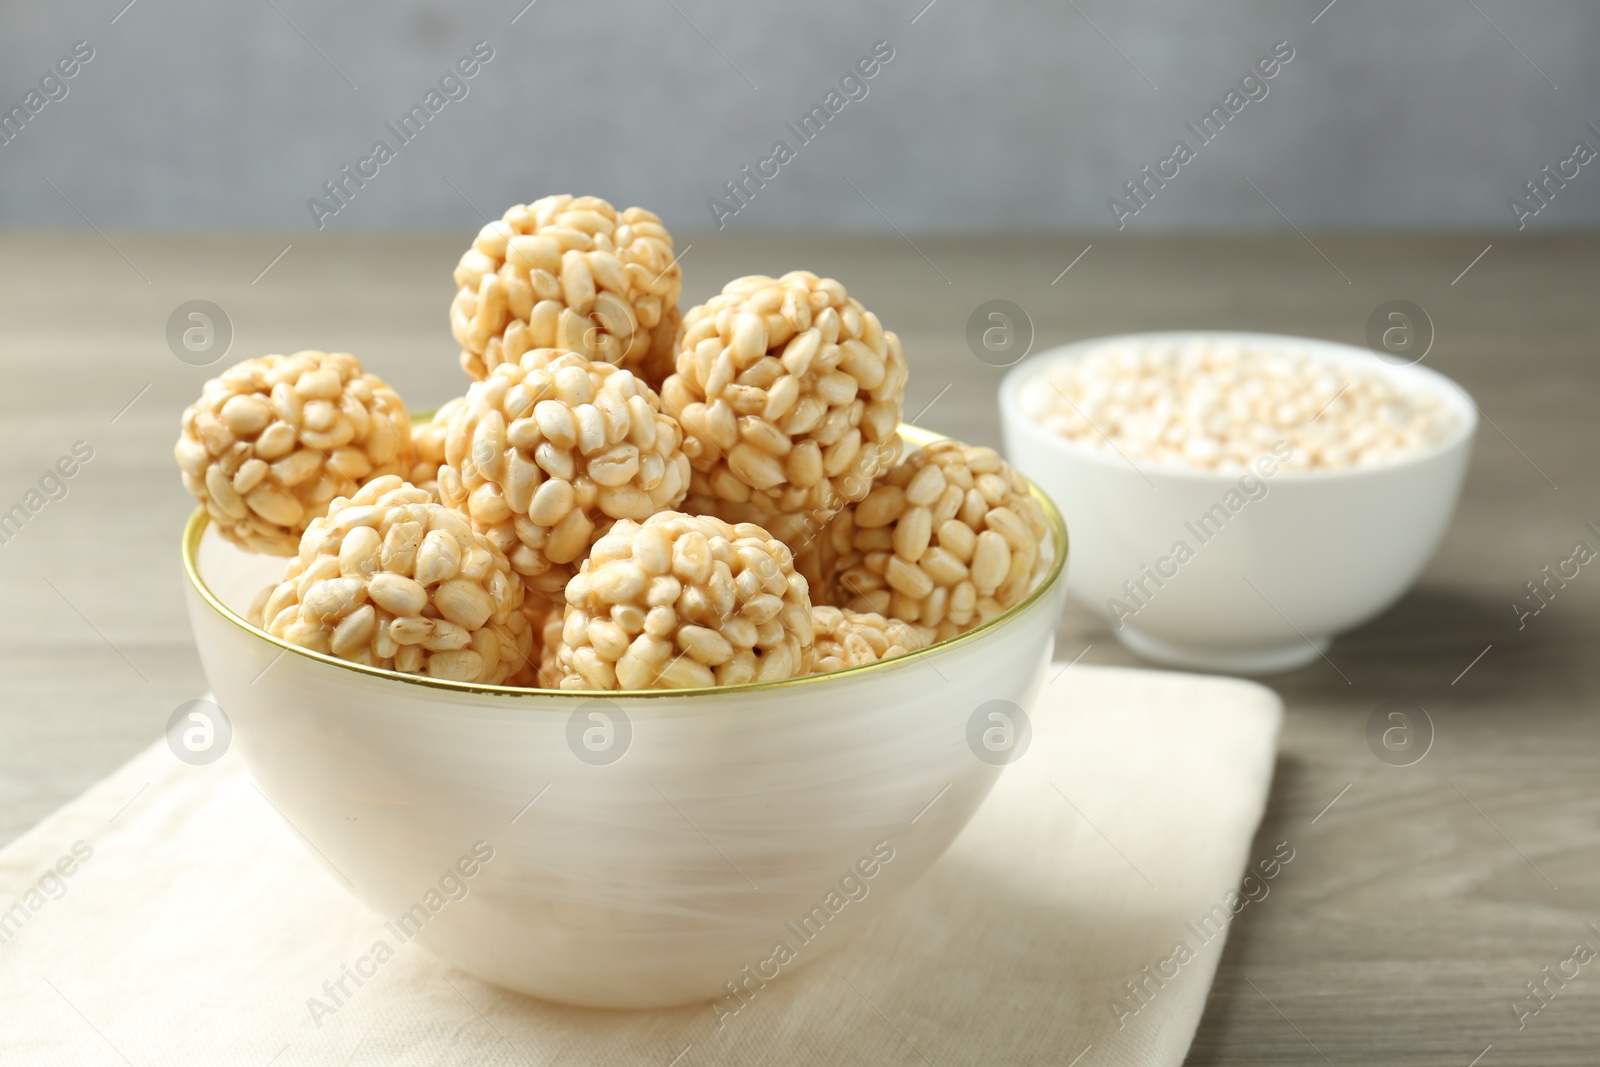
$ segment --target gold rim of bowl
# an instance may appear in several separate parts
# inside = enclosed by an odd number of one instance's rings
[[[450,681],[357,663],[294,645],[255,626],[222,603],[198,572],[199,545],[211,518],[203,508],[197,508],[184,527],[181,555],[186,577],[202,599],[227,622],[284,651],[348,671],[398,683],[456,692],[513,697],[557,698],[578,701],[598,699],[627,700],[697,697],[738,697],[757,692],[815,684],[876,671],[902,669],[932,655],[973,640],[1012,621],[1048,593],[1062,577],[1068,552],[1068,535],[1064,519],[1048,496],[1024,476],[1034,497],[1041,503],[1056,549],[1049,569],[1024,599],[992,619],[964,633],[895,658],[826,673],[738,685],[656,690],[580,690],[531,688]],[[898,433],[910,444],[918,448],[947,436],[902,423]],[[414,422],[426,421],[431,411],[413,417]]]

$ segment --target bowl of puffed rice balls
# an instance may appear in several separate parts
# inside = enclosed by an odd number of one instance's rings
[[[395,392],[348,354],[308,351],[249,359],[221,373],[184,414],[174,456],[199,505],[182,537],[188,604],[202,666],[256,783],[322,862],[388,923],[387,930],[482,978],[535,997],[587,1007],[648,1008],[719,999],[810,962],[879,915],[942,854],[1028,740],[1027,706],[1042,684],[1064,595],[1066,527],[1050,500],[992,449],[962,444],[900,422],[908,364],[899,339],[835,281],[806,272],[736,279],[708,302],[679,315],[672,239],[652,214],[590,197],[551,197],[514,208],[483,230],[458,265],[450,320],[468,382],[433,414],[408,418]]]
[[[1422,366],[1395,362],[1354,346],[1296,337],[1245,333],[1189,331],[1136,334],[1081,341],[1034,355],[1009,371],[999,394],[1008,457],[1072,518],[1072,595],[1078,603],[1105,618],[1121,642],[1141,656],[1166,665],[1240,673],[1276,673],[1323,660],[1334,637],[1374,618],[1396,602],[1423,571],[1449,526],[1465,474],[1477,418],[1476,406],[1456,383]]]

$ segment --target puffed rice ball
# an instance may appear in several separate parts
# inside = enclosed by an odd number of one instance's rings
[[[475,380],[483,380],[499,363],[515,362],[529,349],[559,347],[639,372],[655,386],[669,373],[680,319],[677,304],[681,289],[681,272],[674,258],[672,237],[653,213],[636,206],[619,212],[601,197],[560,195],[509,208],[502,220],[486,225],[456,266],[454,279],[459,288],[450,311],[452,334],[462,347],[461,368]]]
[[[633,372],[556,349],[537,349],[523,354],[517,363],[499,363],[486,379],[473,385],[448,426],[445,463],[438,478],[441,501],[466,512],[480,532],[507,554],[513,568],[527,579],[529,588],[556,602],[589,546],[618,519],[643,520],[659,510],[678,506],[688,488],[689,466],[677,421],[662,411],[658,396]]]
[[[679,418],[694,475],[686,510],[717,515],[731,521],[755,521],[792,540],[802,518],[815,526],[870,490],[873,478],[894,463],[908,366],[899,339],[849,295],[841,283],[798,270],[777,279],[756,275],[730,281],[719,296],[687,313],[674,374],[661,386],[665,408]]]
[[[806,674],[810,671],[813,641],[810,600],[805,579],[794,571],[791,551],[762,528],[748,524],[731,525],[713,517],[661,511],[641,523],[622,519],[598,542],[566,588],[567,605],[559,654],[563,688],[614,690],[673,689],[777,680]]]
[[[449,421],[455,411],[464,405],[465,397],[457,397],[446,402],[437,409],[430,421],[412,427],[414,461],[407,479],[413,485],[427,490],[437,498],[439,468],[445,463],[445,446]]]
[[[924,647],[929,643],[926,637],[909,623],[896,619],[887,619],[877,613],[864,613],[828,606],[814,606],[812,612],[815,652],[812,674],[819,674],[887,660]]]
[[[174,452],[186,488],[204,505],[219,533],[233,543],[250,551],[283,556],[294,556],[307,524],[324,513],[334,497],[351,494],[369,477],[409,471],[412,460],[410,421],[400,397],[349,354],[303,351],[290,356],[271,355],[241,362],[206,383],[198,401],[185,410]]]
[[[463,515],[432,501],[429,494],[393,475],[374,479],[351,497],[335,499],[325,516],[312,521],[301,540],[299,552],[264,608],[268,632],[291,643],[351,661],[408,673],[461,681],[498,685],[530,659],[530,630],[521,609],[524,587],[500,551],[472,529]]]
[[[940,439],[911,454],[877,483],[863,500],[841,511],[803,554],[798,567],[809,578],[819,602],[834,603],[858,612],[874,612],[917,625],[930,641],[947,639],[990,619],[1021,601],[1053,559],[1054,551],[1042,509],[1023,478],[993,450]]]

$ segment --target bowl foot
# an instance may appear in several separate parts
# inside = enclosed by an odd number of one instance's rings
[[[1320,658],[1334,639],[1330,636],[1312,638],[1281,645],[1246,647],[1224,647],[1197,645],[1171,641],[1146,634],[1131,626],[1123,626],[1116,634],[1125,647],[1142,657],[1164,665],[1214,672],[1260,675],[1287,672],[1304,666]]]

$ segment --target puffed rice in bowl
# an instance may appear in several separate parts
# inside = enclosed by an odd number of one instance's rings
[[[1138,654],[1169,665],[1243,673],[1271,673],[1327,661],[1332,638],[1377,616],[1401,597],[1424,569],[1448,527],[1465,473],[1477,419],[1476,406],[1456,383],[1420,365],[1395,365],[1360,347],[1290,336],[1185,330],[1086,340],[1036,354],[1011,369],[1001,385],[1000,402],[1008,459],[1054,499],[1073,522],[1073,598],[1108,621],[1120,640]]]
[[[1064,592],[1066,528],[1051,503],[1034,490],[1048,522],[1053,562],[1027,597],[997,617],[951,640],[875,662],[874,643],[908,639],[892,620],[826,619],[823,648],[851,665],[838,671],[721,687],[631,692],[531,689],[420,677],[351,662],[276,639],[244,619],[251,599],[284,562],[244,552],[220,537],[203,510],[190,519],[183,541],[188,609],[204,669],[255,782],[320,855],[380,917],[405,915],[458,857],[476,855],[467,896],[428,916],[417,938],[440,957],[488,981],[540,998],[591,1007],[651,1008],[714,1000],[747,964],[769,958],[787,923],[804,914],[849,870],[870,883],[871,893],[828,921],[832,947],[885,911],[940,856],[983,800],[1001,771],[969,731],[980,707],[1001,699],[1026,707],[1043,681]],[[784,974],[820,955],[818,943],[782,966]],[[912,447],[934,436],[902,426]]]

